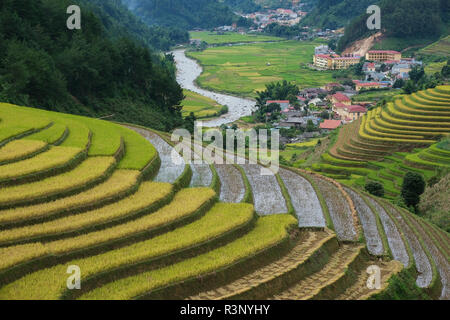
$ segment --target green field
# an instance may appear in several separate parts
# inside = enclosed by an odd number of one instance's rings
[[[257,34],[242,34],[234,32],[226,32],[223,34],[219,34],[215,32],[204,31],[200,31],[196,32],[192,31],[194,32],[190,32],[190,39],[199,39],[213,45],[216,44],[226,44],[235,43],[252,42],[275,41],[279,41],[284,40],[281,38]]]
[[[429,55],[439,56],[448,57],[450,56],[450,36],[448,36],[430,45],[419,51],[419,53]]]
[[[202,52],[189,52],[188,55],[200,61],[204,68],[204,73],[199,77],[198,82],[201,86],[217,91],[232,93],[237,95],[253,97],[256,91],[264,90],[267,83],[285,80],[294,82],[302,88],[309,87],[317,87],[333,81],[332,72],[311,70],[306,65],[312,62],[314,47],[320,45],[319,41],[306,42],[286,41],[278,43],[262,43],[239,46],[210,48]]]
[[[218,104],[217,102],[213,100],[188,90],[184,90],[184,95],[187,97],[182,101],[183,108],[182,113],[183,117],[188,116],[192,111],[197,118],[209,118],[217,116],[220,112],[222,105]]]
[[[387,37],[380,42],[375,44],[372,48],[374,50],[389,50],[404,51],[404,55],[408,56],[410,52],[411,53],[425,47],[430,44],[437,39],[429,38],[416,38],[418,37],[410,38]]]
[[[382,99],[385,98],[389,99],[396,96],[400,95],[402,92],[401,90],[379,90],[375,91],[363,92],[359,94],[352,97],[352,101],[354,102],[373,101],[377,101]]]
[[[425,71],[428,75],[432,75],[436,73],[436,72],[440,73],[442,70],[442,68],[448,63],[445,61],[441,62],[434,62],[429,64],[425,67]]]

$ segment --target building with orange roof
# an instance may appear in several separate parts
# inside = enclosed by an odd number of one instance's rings
[[[329,130],[334,130],[341,126],[342,125],[342,121],[340,120],[326,120],[320,124],[320,129]]]

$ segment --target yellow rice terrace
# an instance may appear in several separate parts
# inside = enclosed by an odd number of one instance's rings
[[[210,163],[201,165],[181,158],[177,165],[171,161],[173,146],[167,134],[146,128],[0,103],[0,300],[48,299],[52,300],[141,299],[252,299],[302,300],[313,299],[449,299],[449,234],[388,200],[367,193],[356,183],[343,185],[332,177],[334,173],[344,171],[364,179],[389,182],[386,188],[393,197],[399,192],[396,178],[408,166],[429,176],[437,168],[448,168],[450,161],[450,152],[437,142],[450,132],[450,86],[444,86],[399,99],[383,108],[373,110],[361,120],[343,128],[336,144],[314,168],[318,172],[282,167],[275,176],[260,176],[260,164],[225,165]],[[379,286],[368,286],[368,267],[379,270]],[[420,148],[416,153],[399,153],[406,144]],[[383,157],[391,157],[390,165],[376,167]]]

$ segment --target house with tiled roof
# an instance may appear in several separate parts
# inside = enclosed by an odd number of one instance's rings
[[[329,130],[334,130],[341,126],[342,125],[342,121],[340,120],[326,120],[320,124],[320,129]]]
[[[388,82],[384,82],[366,81],[362,81],[354,80],[356,92],[357,90],[358,92],[363,89],[367,90],[370,89],[377,89],[386,88],[390,86],[390,83]]]
[[[337,104],[333,106],[333,110],[338,116],[341,120],[344,120],[350,122],[358,119],[362,116],[367,113],[367,109],[365,107],[358,105],[348,105],[337,103],[339,104]]]
[[[332,98],[330,99],[333,104],[334,105],[338,103],[347,105],[351,105],[351,99],[347,96],[341,93],[342,92],[338,92],[330,97]]]

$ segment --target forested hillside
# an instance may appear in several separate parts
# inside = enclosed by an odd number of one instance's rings
[[[182,28],[187,30],[198,27],[201,28],[210,28],[225,25],[229,25],[238,20],[238,18],[227,5],[216,0],[192,0],[188,1],[182,0],[143,0],[139,1],[131,0],[123,0],[124,3],[147,23],[150,25],[158,25]]]
[[[262,6],[258,4],[253,0],[221,0],[221,3],[222,2],[228,6],[234,11],[242,12],[245,13],[249,13],[258,11],[262,9]]]
[[[189,35],[187,31],[169,26],[165,27],[155,26],[148,26],[138,18],[123,4],[121,0],[78,0],[77,2],[83,4],[87,8],[95,13],[100,19],[110,37],[115,38],[126,37],[131,35],[144,44],[152,47],[158,50],[162,50],[167,51],[172,46],[179,43],[184,43],[189,41]]]
[[[183,97],[182,91],[175,79],[173,65],[171,59],[152,53],[149,48],[134,40],[135,36],[127,35],[127,23],[122,25],[121,18],[111,11],[102,12],[100,7],[94,10],[99,13],[92,12],[83,0],[79,2],[82,8],[82,30],[69,30],[66,26],[67,15],[66,10],[74,1],[62,0],[30,1],[26,0],[1,0],[0,6],[0,101],[70,113],[101,117],[110,115],[110,119],[137,123],[161,129],[169,129],[179,125],[182,121],[181,114],[177,107]]]
[[[354,18],[366,12],[367,7],[377,1],[370,0],[361,0],[357,1],[351,0],[318,0],[313,10],[302,20],[301,25],[307,26],[311,26],[334,29],[345,26]]]
[[[448,33],[449,15],[449,0],[429,0],[425,1],[421,0],[382,0],[377,3],[381,7],[382,19],[382,31],[386,36],[404,38],[412,37],[417,38],[437,37],[442,34]],[[367,36],[376,31],[372,31],[368,30],[366,23],[368,16],[367,14],[362,14],[351,22],[347,28],[344,36],[340,41],[338,49],[341,50],[354,41],[363,37]]]

